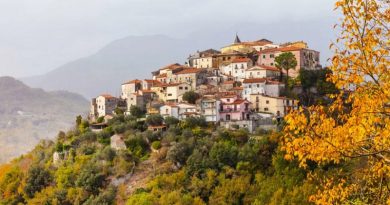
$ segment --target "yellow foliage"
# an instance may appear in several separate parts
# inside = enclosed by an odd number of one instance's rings
[[[340,89],[340,94],[329,96],[335,101],[329,106],[314,106],[297,110],[286,116],[286,125],[282,148],[286,153],[285,159],[297,158],[302,167],[306,167],[307,159],[321,164],[346,162],[356,159],[363,158],[366,163],[361,164],[364,175],[360,179],[352,176],[338,176],[345,181],[334,182],[331,178],[324,184],[317,195],[310,198],[318,204],[329,204],[360,197],[351,190],[364,191],[366,199],[371,203],[385,203],[390,194],[388,189],[383,187],[390,181],[390,61],[389,56],[390,40],[390,6],[388,1],[382,0],[338,0],[335,8],[343,13],[343,18],[340,24],[341,32],[336,44],[331,44],[334,54],[330,68],[333,72],[327,79],[332,82]]]

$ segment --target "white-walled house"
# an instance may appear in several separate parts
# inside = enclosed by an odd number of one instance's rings
[[[168,103],[160,107],[160,115],[164,117],[164,118],[170,116],[170,117],[174,117],[180,120],[182,120],[188,117],[189,116],[198,116],[199,114],[197,111],[196,105],[189,104],[185,103],[177,103],[179,104],[173,103]]]
[[[117,106],[118,100],[119,99],[108,94],[102,94],[96,98],[97,115],[99,115],[96,117],[100,117],[113,114],[114,111]]]
[[[213,96],[206,96],[202,98],[200,103],[201,115],[204,116],[206,121],[209,122],[218,122],[220,119],[220,112],[219,114],[220,104],[222,102]]]
[[[182,96],[183,98],[184,93],[191,90],[191,86],[185,83],[172,83],[170,84],[162,84],[151,88],[151,90],[155,92],[159,99],[166,102],[178,102],[182,101]]]
[[[223,74],[230,76],[232,76],[235,81],[243,81],[241,80],[245,79],[245,71],[249,68],[253,66],[253,63],[251,59],[247,58],[238,58],[233,60],[231,60],[233,61],[229,64],[225,66],[221,66],[221,68],[220,69]]]
[[[284,84],[276,81],[267,80],[266,78],[248,78],[250,79],[245,79],[243,82],[243,87],[244,89],[242,93],[242,97],[249,100],[251,94],[262,94],[277,97],[280,95],[282,89],[284,89]]]
[[[134,80],[130,81],[129,81],[121,85],[121,98],[123,99],[127,99],[129,98],[131,94],[135,93],[139,90],[142,89],[142,81],[137,79]]]
[[[280,76],[280,72],[278,68],[270,66],[260,65],[259,66],[255,66],[250,68],[245,71],[245,77],[246,79],[253,78],[277,78]]]

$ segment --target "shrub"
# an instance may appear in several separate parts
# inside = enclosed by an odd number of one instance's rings
[[[161,142],[159,141],[154,141],[152,144],[152,148],[156,150],[160,149],[161,147]]]
[[[99,116],[101,117],[97,118],[97,123],[102,123],[104,120],[104,116]]]

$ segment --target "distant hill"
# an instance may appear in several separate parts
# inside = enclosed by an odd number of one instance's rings
[[[64,91],[57,91],[47,92],[41,89],[34,89],[27,86],[21,82],[10,77],[0,77],[0,148],[1,152],[0,157],[0,163],[26,152],[35,146],[40,139],[54,138],[59,130],[68,130],[73,123],[76,115],[88,112],[88,101],[80,95]]]
[[[183,63],[188,55],[193,51],[190,47],[194,47],[196,43],[186,40],[175,39],[159,35],[153,36],[142,36],[138,37],[132,36],[117,40],[107,45],[95,54],[88,57],[79,59],[62,66],[44,75],[27,78],[21,80],[31,87],[38,87],[47,90],[66,90],[72,92],[79,93],[86,97],[90,98],[105,92],[109,92],[115,95],[119,94],[121,83],[132,78],[150,78],[150,72],[158,68],[174,62]]]

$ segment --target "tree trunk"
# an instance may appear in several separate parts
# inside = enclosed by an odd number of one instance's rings
[[[287,89],[289,88],[288,84],[289,70],[290,69],[286,69],[286,76],[285,85]]]
[[[283,74],[282,69],[280,71],[279,82],[282,82],[283,78]]]

